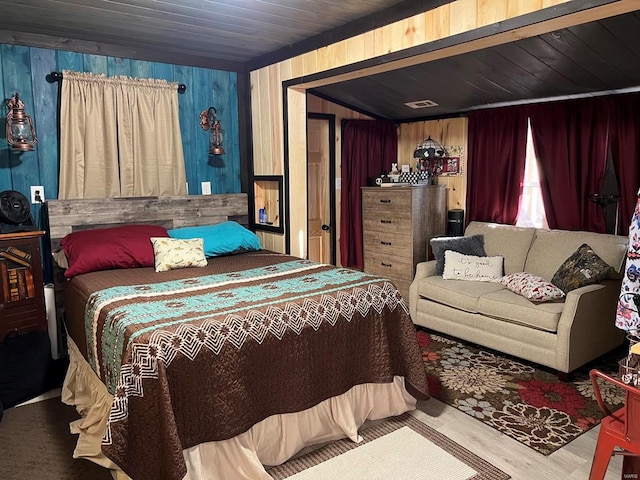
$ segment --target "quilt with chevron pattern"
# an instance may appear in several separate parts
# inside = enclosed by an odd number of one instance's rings
[[[428,397],[424,367],[406,301],[389,280],[347,268],[340,268],[264,251],[210,259],[208,267],[157,273],[150,269],[119,271],[113,286],[106,286],[104,271],[78,277],[84,288],[90,289],[84,312],[87,359],[114,398],[102,444],[103,452],[134,479],[181,479],[186,473],[182,450],[204,442],[231,438],[271,415],[305,410],[360,383],[390,383],[395,375],[402,376],[414,397]]]

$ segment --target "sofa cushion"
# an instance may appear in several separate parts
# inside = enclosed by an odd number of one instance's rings
[[[483,256],[465,255],[448,249],[445,253],[445,261],[444,270],[442,275],[443,279],[473,281],[494,281],[502,277],[503,269],[503,257],[499,256],[493,257]]]
[[[493,223],[479,222],[474,221],[469,224],[465,231],[465,235],[483,235],[484,239],[484,248],[487,256],[504,256],[504,275],[512,273],[521,272],[525,270],[524,266],[528,251],[534,236],[535,229],[528,227],[518,227]]]
[[[620,272],[627,249],[627,237],[589,232],[575,231],[537,229],[523,270],[550,281],[557,270],[583,243],[587,243],[601,259],[613,267],[616,272]],[[485,243],[488,241],[485,235]]]
[[[564,302],[559,301],[539,303],[533,303],[522,296],[504,288],[503,290],[486,293],[479,298],[477,304],[478,313],[495,318],[502,319],[508,322],[529,326],[534,328],[551,332],[556,332],[561,314],[564,306]]]
[[[442,275],[444,270],[445,258],[445,252],[448,250],[458,252],[466,255],[485,256],[484,243],[484,239],[482,235],[475,235],[473,236],[441,237],[435,237],[430,240],[433,255],[436,262],[436,271],[437,275]]]
[[[511,291],[524,297],[533,302],[541,302],[555,300],[565,296],[565,292],[551,282],[548,282],[541,277],[536,276],[526,272],[520,272],[501,277],[498,282]]]
[[[559,268],[553,276],[551,282],[556,285],[566,293],[577,288],[593,284],[598,283],[608,277],[613,270],[611,266],[601,259],[589,245],[585,243],[580,246]]]
[[[495,282],[474,282],[459,280],[445,280],[440,276],[431,276],[419,280],[417,289],[420,296],[445,305],[474,313],[478,313],[478,299],[483,295],[505,289],[503,286]]]

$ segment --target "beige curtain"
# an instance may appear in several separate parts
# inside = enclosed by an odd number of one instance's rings
[[[186,194],[186,179],[179,121],[177,84],[160,80],[113,77],[64,70],[63,74],[60,119],[61,145],[59,199],[96,198]]]

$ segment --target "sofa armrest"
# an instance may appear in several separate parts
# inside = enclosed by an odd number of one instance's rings
[[[588,361],[605,353],[620,345],[624,340],[624,332],[615,326],[615,315],[620,287],[620,280],[606,280],[599,284],[590,285],[573,290],[567,294],[564,307],[558,325],[558,345],[556,349],[557,365],[567,367],[564,371],[569,372],[582,365]]]
[[[418,290],[418,281],[424,278],[436,275],[436,265],[437,263],[434,259],[429,261],[416,264],[416,272],[409,289],[409,306],[412,319],[416,319],[417,303],[419,297]]]
[[[414,276],[414,280],[436,275],[436,267],[437,263],[436,260],[432,260],[424,262],[418,263],[416,266],[416,272]]]

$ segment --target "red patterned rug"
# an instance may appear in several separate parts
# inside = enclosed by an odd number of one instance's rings
[[[598,424],[603,415],[596,402],[588,373],[591,368],[597,368],[611,374],[617,374],[617,360],[625,356],[624,350],[615,351],[574,373],[570,382],[560,382],[556,374],[527,362],[447,337],[419,329],[418,335],[428,376],[431,395],[545,455],[550,454]],[[604,383],[601,390],[605,400],[612,409],[620,408],[624,401],[622,390]]]

